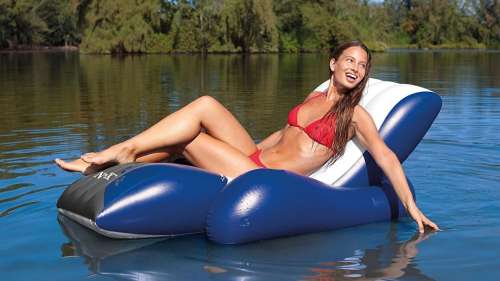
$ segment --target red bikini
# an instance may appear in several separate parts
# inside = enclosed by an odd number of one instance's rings
[[[332,146],[335,134],[335,116],[324,116],[321,118],[312,122],[305,127],[298,124],[298,113],[300,109],[307,101],[296,106],[289,112],[288,119],[288,124],[291,126],[297,127],[301,129],[313,140],[325,146],[330,148]],[[318,94],[310,99],[317,98],[323,94]]]
[[[257,166],[261,167],[266,168],[266,167],[262,162],[260,159],[260,155],[262,150],[261,149],[257,149],[253,154],[249,156],[250,160],[252,160]]]
[[[298,113],[300,109],[308,100],[304,101],[306,102],[297,105],[289,112],[288,117],[288,124],[291,126],[297,127],[301,129],[313,140],[329,148],[332,146],[334,140],[335,132],[335,116],[324,116],[321,118],[312,122],[303,128],[298,122]],[[249,156],[250,160],[251,160],[260,167],[266,167],[260,159],[261,150],[259,149]],[[318,97],[323,94],[319,94],[309,99],[309,100]]]

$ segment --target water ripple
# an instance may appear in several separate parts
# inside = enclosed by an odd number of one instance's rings
[[[9,215],[14,211],[18,209],[32,205],[39,203],[38,201],[29,201],[31,202],[26,202],[19,205],[14,206],[2,211],[1,209],[0,212],[0,217],[4,217]]]

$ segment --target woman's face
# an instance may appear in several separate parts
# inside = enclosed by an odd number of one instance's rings
[[[332,77],[334,80],[336,87],[340,89],[351,89],[360,83],[365,76],[367,68],[368,60],[368,55],[364,49],[358,46],[354,46],[348,48],[344,50],[337,60],[333,59],[330,62],[330,68],[333,73]]]

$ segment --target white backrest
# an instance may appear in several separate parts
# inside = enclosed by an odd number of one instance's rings
[[[401,84],[370,78],[364,90],[360,105],[369,112],[378,130],[383,122],[396,104],[406,97],[412,94],[429,90],[417,86],[406,84]],[[326,164],[318,170],[309,176],[327,184],[333,184],[351,169],[363,156],[365,149],[354,139],[347,143],[344,155],[337,160],[336,162],[329,166]],[[326,92],[328,89],[329,79],[316,88],[315,91]]]

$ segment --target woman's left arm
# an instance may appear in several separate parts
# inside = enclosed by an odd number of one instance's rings
[[[391,183],[403,205],[410,215],[418,225],[419,230],[422,234],[426,225],[435,230],[439,230],[438,226],[424,215],[417,207],[412,195],[405,175],[399,160],[392,150],[388,148],[380,136],[377,130],[373,120],[367,111],[360,106],[356,106],[352,119],[356,136],[362,145],[367,149],[378,165],[383,171]]]

